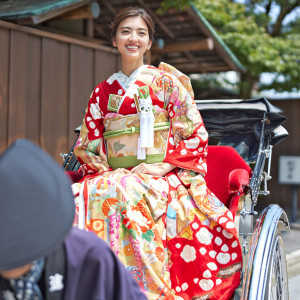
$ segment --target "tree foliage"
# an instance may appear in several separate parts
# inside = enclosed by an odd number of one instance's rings
[[[246,73],[241,75],[240,96],[244,98],[250,97],[254,86],[258,86],[261,89],[274,89],[278,92],[300,90],[300,0],[245,0],[243,4],[232,0],[194,0],[193,3],[215,29],[220,36],[228,46],[246,68]],[[166,9],[169,7],[174,7],[178,9],[184,9],[191,2],[187,0],[166,0],[162,2],[162,9]],[[269,84],[263,84],[259,83],[260,75],[264,72],[274,73],[273,79]]]

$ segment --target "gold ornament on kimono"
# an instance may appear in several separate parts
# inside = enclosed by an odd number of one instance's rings
[[[120,101],[121,103],[122,96],[117,95],[113,94],[110,94],[109,97],[107,108],[110,112],[111,111],[117,112],[119,107]]]

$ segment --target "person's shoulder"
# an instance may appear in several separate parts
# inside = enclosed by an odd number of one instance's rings
[[[173,79],[177,80],[182,76],[187,76],[172,66],[166,63],[162,62],[157,67],[150,65],[147,66],[147,69],[153,71],[151,72],[156,72],[160,75],[158,76],[166,75],[173,78]]]
[[[78,247],[83,250],[83,249],[87,250],[94,249],[100,250],[105,252],[109,250],[109,246],[93,232],[90,232],[76,228],[72,228],[69,234],[65,239],[65,243],[74,248],[74,247]]]
[[[159,70],[159,68],[152,65],[146,65],[146,67],[145,65],[146,69],[155,70]]]
[[[100,89],[104,86],[108,84],[110,84],[116,80],[114,79],[117,79],[119,72],[115,73],[114,73],[106,79],[97,84],[94,88],[94,92],[96,92],[97,93],[99,89]]]
[[[94,88],[90,96],[90,98],[94,98],[94,102],[96,98],[101,95],[102,97],[103,95],[103,93],[107,93],[111,84],[116,78],[118,77],[114,75],[118,73],[116,73],[112,75],[107,79],[97,84]]]
[[[119,72],[121,71],[117,72],[113,74],[107,79],[104,81],[103,80],[103,85],[107,84],[112,85],[116,79],[117,80],[119,77],[121,72]]]
[[[177,69],[173,66],[164,62],[161,62],[158,67],[158,69],[166,72],[174,76],[179,79],[182,77],[189,78],[186,74],[182,73],[181,71]]]
[[[167,75],[168,76],[172,76],[169,72],[163,69],[158,66],[158,67],[151,65],[144,65],[144,67],[141,72],[141,75],[151,76],[155,78],[162,78],[162,77]]]
[[[106,82],[106,80],[103,81],[99,83],[95,86],[93,91],[94,93],[98,93],[98,92],[103,86]]]
[[[182,86],[188,93],[191,97],[193,100],[194,98],[194,94],[190,78],[185,74],[171,65],[164,62],[161,62],[158,67],[158,69],[165,71],[173,80],[174,83],[178,86]]]
[[[149,73],[154,75],[157,74],[159,76],[164,75],[162,74],[169,73],[167,71],[161,68],[159,67],[161,66],[156,67],[152,65],[146,65],[144,69],[144,72]]]

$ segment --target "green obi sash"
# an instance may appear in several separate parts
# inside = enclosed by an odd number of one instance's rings
[[[155,118],[154,129],[154,148],[146,148],[146,159],[141,160],[137,159],[138,139],[140,136],[139,115],[117,116],[119,117],[109,118],[104,120],[104,126],[105,128],[104,137],[106,144],[107,156],[109,165],[114,169],[121,168],[130,168],[142,163],[158,163],[164,160],[167,148],[167,144],[170,127],[170,123],[168,119],[168,113],[165,111],[153,114]]]

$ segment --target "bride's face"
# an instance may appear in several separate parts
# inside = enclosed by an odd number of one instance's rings
[[[146,51],[150,49],[152,42],[149,37],[148,29],[146,24],[142,17],[138,16],[132,17],[127,18],[120,23],[117,30],[115,38],[113,40],[113,46],[117,47],[123,59],[127,60],[143,60],[143,56]]]

